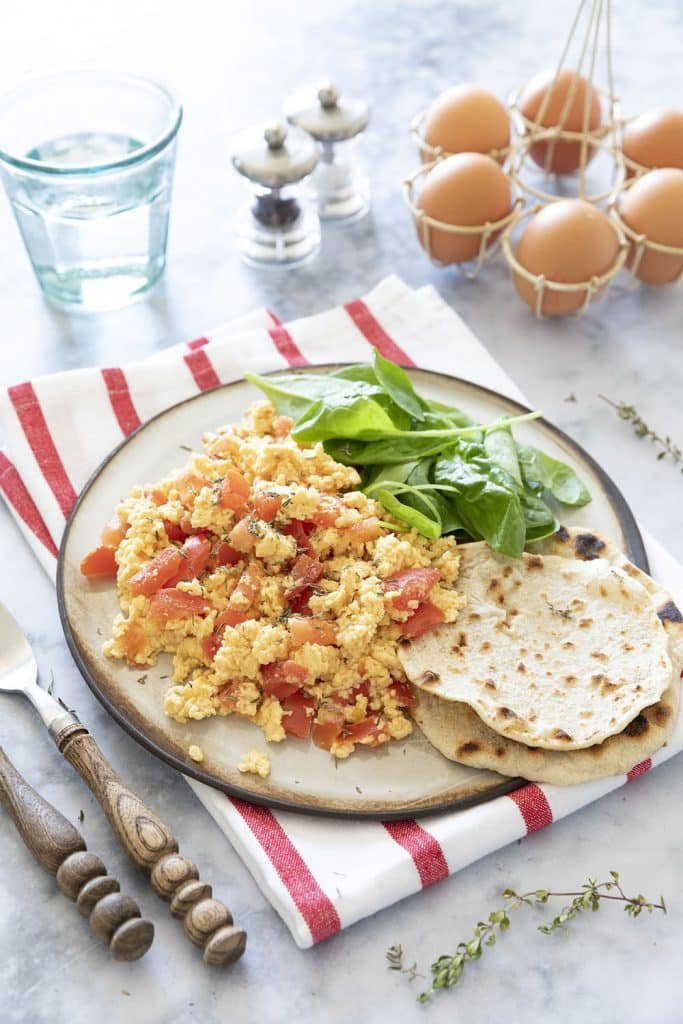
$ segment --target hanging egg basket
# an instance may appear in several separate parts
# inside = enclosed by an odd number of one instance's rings
[[[412,119],[409,130],[410,134],[417,144],[423,163],[434,163],[439,160],[455,154],[439,146],[435,146],[429,143],[424,139],[423,132],[427,111],[423,110]],[[484,154],[490,157],[500,164],[504,164],[507,158],[514,148],[511,144],[503,148],[493,149]]]
[[[403,190],[404,199],[412,214],[424,248],[432,262],[440,266],[451,265],[437,259],[433,254],[432,231],[438,231],[448,234],[466,236],[480,236],[479,247],[473,259],[463,261],[459,264],[465,277],[472,279],[477,276],[483,265],[491,259],[499,249],[499,237],[501,232],[516,221],[525,201],[520,195],[514,200],[509,212],[499,220],[472,226],[450,224],[436,219],[426,214],[415,203],[415,192],[418,181],[426,176],[441,160],[436,159],[418,169],[405,180]]]
[[[620,224],[612,223],[619,242],[617,255],[613,264],[606,272],[583,282],[569,283],[550,280],[542,275],[532,273],[518,261],[513,251],[511,237],[513,229],[525,219],[531,217],[544,207],[541,203],[531,208],[527,208],[513,223],[508,225],[501,238],[501,250],[514,276],[519,276],[533,287],[535,294],[535,315],[540,319],[549,314],[543,309],[546,296],[559,295],[583,295],[583,299],[570,315],[581,316],[588,307],[602,292],[623,267],[626,261],[630,247]]]
[[[683,277],[683,246],[672,246],[650,240],[646,235],[635,231],[623,221],[617,205],[620,194],[634,184],[639,179],[635,177],[626,184],[626,189],[615,189],[614,194],[609,199],[609,214],[617,228],[626,239],[628,265],[627,269],[631,275],[634,286],[638,280],[638,272],[644,257],[648,252],[681,259],[681,266],[677,274],[665,282],[674,283]]]
[[[622,188],[626,175],[623,155],[614,140],[615,125],[608,125],[592,131],[573,131],[558,128],[536,129],[524,134],[513,148],[509,161],[507,173],[520,190],[544,204],[555,202],[569,197],[548,191],[530,182],[526,176],[532,147],[540,143],[547,143],[546,160],[548,164],[552,161],[553,147],[560,141],[580,144],[582,157],[579,172],[577,195],[588,202],[595,204],[605,202],[616,192]],[[585,191],[585,167],[588,153],[595,150],[606,152],[613,162],[612,182],[609,187],[600,192],[590,194]],[[606,138],[609,133],[613,138]]]

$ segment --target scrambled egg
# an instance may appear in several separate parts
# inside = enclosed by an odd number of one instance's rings
[[[249,750],[242,758],[238,766],[238,770],[243,773],[250,773],[255,774],[264,779],[270,774],[270,762],[267,754],[254,750]]]
[[[105,654],[137,666],[154,665],[161,652],[173,654],[173,679],[165,697],[165,713],[180,723],[216,715],[239,715],[253,722],[270,742],[307,735],[337,758],[348,756],[358,744],[369,747],[405,737],[413,730],[407,712],[414,700],[396,652],[401,635],[414,636],[441,621],[454,622],[465,599],[455,588],[460,562],[454,539],[445,537],[432,542],[392,521],[382,506],[360,492],[358,471],[333,460],[320,444],[299,445],[288,435],[292,420],[278,415],[268,401],[255,402],[244,422],[203,437],[204,452],[191,454],[188,464],[154,485],[136,487],[116,509],[121,538],[115,553],[120,607]]]

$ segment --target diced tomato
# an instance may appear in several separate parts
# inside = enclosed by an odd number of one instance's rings
[[[208,636],[203,638],[201,642],[201,646],[204,654],[209,662],[213,661],[221,645],[222,639],[220,635],[214,632]]]
[[[209,565],[211,549],[211,542],[205,536],[195,535],[187,538],[180,550],[181,560],[178,573],[165,585],[172,587],[176,586],[179,581],[190,581],[199,577],[205,572]]]
[[[250,617],[245,613],[231,608],[227,608],[219,613],[215,621],[215,630],[217,631],[222,627],[234,627],[246,621]]]
[[[419,603],[424,601],[431,590],[438,582],[440,578],[440,570],[433,568],[419,568],[405,570],[385,579],[381,585],[381,589],[387,594],[396,594],[392,599],[392,606],[398,610],[407,610],[411,605],[415,608],[415,602]]]
[[[251,551],[255,546],[257,538],[250,528],[251,523],[249,517],[245,517],[238,521],[229,534],[229,543],[234,550],[245,553]]]
[[[311,731],[312,713],[316,699],[299,691],[298,692],[282,699],[281,703],[284,711],[282,725],[286,733],[302,738],[308,737]]]
[[[305,643],[315,643],[323,645],[334,645],[337,641],[337,628],[333,623],[317,618],[301,618],[291,617],[288,622],[291,640],[293,647],[299,647]]]
[[[408,684],[398,681],[394,681],[388,689],[400,707],[412,707],[416,705],[416,698],[414,693]]]
[[[388,732],[380,727],[376,719],[372,717],[368,717],[356,723],[346,725],[344,732],[343,738],[355,743],[362,743],[369,746],[374,746],[387,741],[389,737]]]
[[[288,600],[289,611],[297,615],[308,616],[312,614],[309,602],[313,592],[311,587],[306,587],[289,592]]]
[[[243,572],[235,588],[235,592],[239,592],[250,605],[254,602],[259,595],[261,586],[261,581],[264,571],[260,564],[256,563],[250,563]]]
[[[323,707],[319,711],[313,726],[312,738],[315,745],[323,749],[329,750],[334,742],[336,742],[341,736],[344,724],[343,714],[341,712],[328,707]]]
[[[238,563],[242,557],[240,553],[233,548],[225,541],[214,539],[211,549],[211,562],[213,567],[219,567],[227,565],[234,565]]]
[[[205,478],[199,476],[191,472],[186,472],[176,479],[175,484],[182,505],[187,508],[191,506],[202,488],[210,486],[210,482]]]
[[[153,488],[147,488],[144,492],[145,496],[157,506],[159,506],[166,503],[167,497],[164,492],[159,489]]]
[[[282,528],[280,532],[286,535],[291,536],[296,540],[298,553],[305,553],[311,555],[315,554],[313,547],[309,539],[309,535],[316,524],[313,524],[307,529],[308,524],[300,520],[292,520]]]
[[[249,495],[250,490],[249,485],[245,477],[241,474],[233,470],[228,470],[220,488],[220,502],[222,507],[234,510],[242,510],[246,505]]]
[[[169,541],[185,541],[189,531],[185,531],[180,524],[173,523],[164,519],[163,524]]]
[[[276,662],[260,667],[263,681],[263,692],[267,695],[274,696],[280,699],[290,696],[300,690],[308,679],[308,672],[304,667],[291,660],[287,660],[283,662]]]
[[[358,696],[361,695],[369,699],[370,695],[370,685],[366,682],[362,682],[354,687],[346,697],[336,697],[337,702],[345,706],[351,706],[355,703]]]
[[[366,543],[378,538],[381,534],[382,530],[379,518],[375,516],[372,516],[355,523],[349,527],[349,536],[354,540],[362,543]]]
[[[80,566],[80,570],[83,575],[87,577],[107,577],[116,576],[117,570],[117,564],[115,558],[115,554],[116,548],[104,545],[91,550],[82,560]]]
[[[292,417],[285,415],[279,415],[273,422],[273,432],[275,436],[281,438],[290,433],[294,423]]]
[[[172,588],[168,588],[159,591],[152,596],[150,603],[150,616],[160,622],[164,623],[172,619],[189,618],[193,615],[205,615],[211,610],[210,605],[202,597]]]
[[[425,601],[419,605],[417,609],[401,626],[402,635],[411,638],[417,638],[430,629],[444,621],[444,616],[443,612],[429,601]]]
[[[101,535],[102,544],[107,547],[117,548],[121,542],[125,537],[128,528],[128,524],[122,524],[117,517],[113,517],[104,528]]]
[[[306,588],[318,581],[323,576],[323,568],[322,563],[318,559],[307,554],[301,554],[297,558],[292,569],[293,584],[288,594],[292,595]]]
[[[283,499],[281,495],[274,494],[267,492],[258,492],[253,499],[253,508],[258,518],[266,522],[270,523],[274,520],[282,505]]]
[[[322,527],[332,527],[343,510],[343,504],[339,499],[322,493],[318,507],[312,517],[312,521],[314,525]]]
[[[178,573],[182,559],[179,549],[171,546],[163,550],[140,570],[129,579],[128,585],[133,594],[143,594],[147,596],[155,593]]]

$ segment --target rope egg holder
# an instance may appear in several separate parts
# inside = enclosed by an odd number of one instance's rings
[[[409,132],[415,141],[419,151],[421,159],[424,163],[434,162],[452,155],[457,155],[439,146],[435,146],[429,143],[424,139],[423,132],[424,123],[427,113],[426,108],[414,117],[410,125]],[[500,164],[503,165],[512,151],[512,144],[507,147],[489,150],[486,154]]]

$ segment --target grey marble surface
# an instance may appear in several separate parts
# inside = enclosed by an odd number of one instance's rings
[[[2,344],[2,384],[63,368],[139,357],[264,303],[288,319],[358,295],[392,271],[413,285],[434,283],[531,399],[589,450],[616,480],[642,523],[683,559],[680,473],[616,418],[597,393],[635,403],[652,426],[682,442],[683,296],[681,289],[628,291],[621,283],[582,320],[537,323],[516,299],[500,263],[473,284],[429,265],[417,247],[400,195],[400,182],[416,162],[405,128],[409,117],[444,86],[458,80],[479,80],[502,96],[557,55],[574,4],[491,0],[359,3],[339,0],[332,7],[299,2],[167,3],[125,0],[98,4],[8,1],[0,13],[3,47],[2,80],[55,65],[120,65],[154,74],[174,88],[185,103],[166,278],[148,302],[97,318],[63,316],[42,302],[6,204],[0,200]],[[158,925],[152,953],[136,965],[114,965],[51,880],[37,868],[2,814],[0,825],[0,1024],[221,1021],[256,1022],[430,1019],[674,1022],[681,1019],[683,979],[678,968],[683,917],[680,869],[683,836],[678,809],[683,798],[680,758],[544,832],[511,846],[310,951],[299,951],[244,867],[181,778],[151,757],[111,723],[84,686],[64,649],[53,592],[4,511],[0,510],[3,563],[0,596],[14,611],[35,644],[43,679],[53,673],[64,698],[77,708],[112,761],[173,826],[180,841],[250,933],[248,954],[231,972],[208,971],[120,850],[94,801],[69,766],[61,762],[33,715],[18,699],[3,697],[0,742],[33,783],[74,820],[83,809],[87,841]],[[229,165],[230,135],[242,126],[272,115],[291,88],[325,74],[370,99],[374,116],[363,147],[373,189],[373,216],[343,231],[326,231],[318,260],[284,275],[246,270],[233,252],[231,221],[243,191]],[[397,941],[425,973],[430,960],[452,948],[497,901],[504,886],[565,888],[614,867],[631,889],[668,897],[670,914],[631,922],[618,910],[607,910],[561,935],[545,938],[533,930],[539,915],[529,912],[466,978],[461,988],[420,1009],[413,1001],[419,984],[384,969],[384,950]],[[681,95],[680,52],[683,18],[680,0],[622,1],[615,9],[614,39],[617,86],[627,113],[674,101]]]

